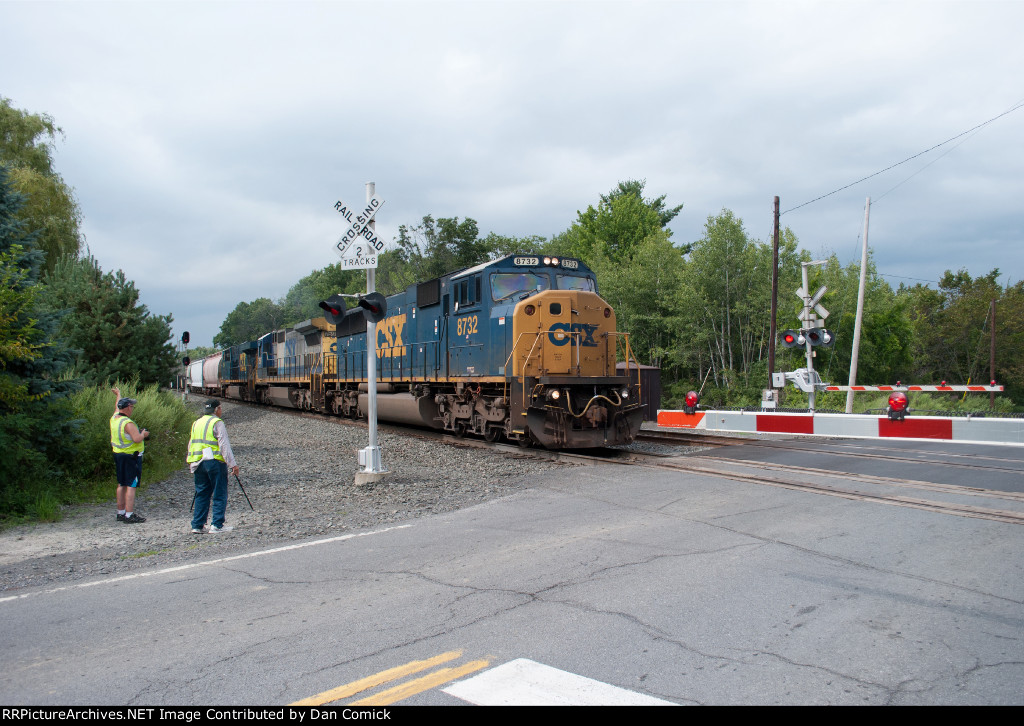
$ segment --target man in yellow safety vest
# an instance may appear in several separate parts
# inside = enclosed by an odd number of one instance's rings
[[[119,388],[111,389],[116,397],[115,411],[110,420],[110,433],[117,480],[117,521],[133,524],[145,522],[146,518],[134,512],[136,490],[141,480],[141,472],[144,443],[151,433],[146,429],[140,429],[130,417],[137,401],[130,398],[122,397]]]
[[[203,534],[212,498],[212,515],[210,533],[220,533],[229,531],[233,528],[225,523],[228,482],[228,469],[237,477],[239,469],[233,455],[222,415],[221,403],[214,398],[205,403],[205,415],[199,418],[192,426],[187,458],[187,462],[194,476],[195,488],[194,511],[191,524],[191,533]]]

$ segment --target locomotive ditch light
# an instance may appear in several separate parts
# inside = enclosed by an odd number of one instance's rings
[[[345,316],[345,304],[344,299],[341,294],[335,294],[330,296],[327,300],[320,301],[318,305],[325,311],[325,316],[328,322],[334,325],[338,325]]]
[[[888,401],[888,418],[893,421],[899,420],[903,420],[907,413],[909,401],[905,393],[897,391],[890,394]]]
[[[689,391],[686,395],[684,401],[684,411],[688,414],[694,414],[699,404],[699,394],[694,391]]]
[[[531,316],[535,314],[536,310],[535,306],[532,304],[528,304],[530,305],[525,306],[524,310],[525,314]]]
[[[548,397],[552,400],[556,401],[560,399],[561,395],[560,391],[557,389],[553,389],[548,392]]]
[[[625,400],[629,398],[629,390],[625,388],[619,392],[620,397]]]

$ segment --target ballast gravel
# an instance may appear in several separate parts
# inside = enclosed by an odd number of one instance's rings
[[[110,504],[69,507],[60,522],[17,527],[0,533],[0,591],[58,583],[225,556],[304,539],[341,534],[454,510],[507,495],[529,486],[536,473],[567,465],[529,455],[452,444],[382,428],[378,441],[387,475],[382,482],[356,487],[357,451],[367,446],[368,431],[365,425],[297,415],[291,412],[224,402],[223,411],[233,449],[241,471],[241,482],[254,508],[253,512],[234,477],[229,477],[227,522],[234,530],[219,534],[191,534],[190,509],[194,488],[192,476],[185,467],[165,481],[146,484],[137,497],[137,509],[148,521],[133,526],[116,521],[113,478]]]

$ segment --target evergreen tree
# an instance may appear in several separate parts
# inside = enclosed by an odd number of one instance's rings
[[[44,256],[36,244],[36,234],[28,231],[27,224],[19,214],[24,197],[13,189],[7,170],[0,164],[0,277],[4,284],[0,299],[0,449],[5,453],[0,458],[0,510],[8,514],[24,511],[34,499],[44,495],[53,479],[62,475],[72,459],[76,424],[72,419],[67,395],[76,388],[76,382],[61,376],[73,360],[70,352],[55,339],[60,317],[40,304],[46,292],[38,280]]]
[[[64,311],[58,333],[71,346],[79,350],[77,370],[87,384],[104,384],[108,381],[130,379],[136,376],[141,385],[166,383],[169,373],[177,363],[175,351],[171,341],[171,316],[151,315],[146,306],[139,303],[139,294],[133,282],[126,279],[123,271],[104,273],[95,258],[90,255],[80,259],[63,257],[46,277],[46,305],[54,311]]]

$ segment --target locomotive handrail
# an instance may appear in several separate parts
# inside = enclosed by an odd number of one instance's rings
[[[629,374],[629,365],[631,360],[637,366],[638,374],[637,380],[638,398],[642,401],[642,378],[639,374],[639,363],[632,351],[629,339],[629,333],[610,331],[604,334],[608,336],[615,336],[616,346],[616,360],[618,356],[618,351],[619,337],[624,338],[625,357],[627,377]]]

